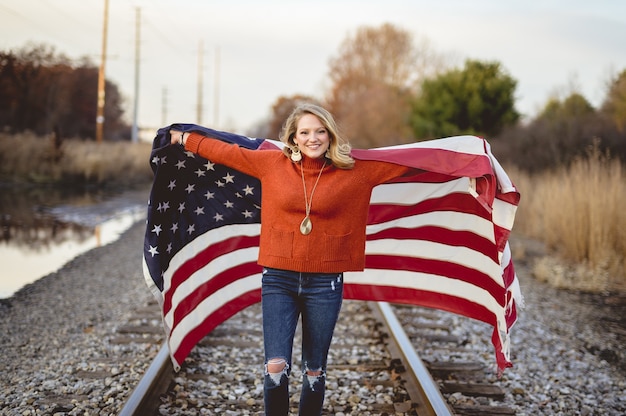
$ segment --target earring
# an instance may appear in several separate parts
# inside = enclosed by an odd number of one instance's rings
[[[296,145],[294,150],[294,148],[292,148],[292,151],[290,157],[293,162],[299,162],[302,158],[302,156],[300,150]]]

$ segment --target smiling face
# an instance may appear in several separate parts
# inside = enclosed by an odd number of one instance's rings
[[[298,120],[294,141],[302,153],[307,157],[316,159],[324,156],[330,144],[330,137],[327,129],[319,119],[318,117],[312,114],[305,114]]]

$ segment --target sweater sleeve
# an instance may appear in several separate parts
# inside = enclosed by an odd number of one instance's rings
[[[370,179],[373,186],[392,181],[411,172],[417,173],[422,172],[418,169],[390,162],[366,160],[359,160],[357,162],[363,170],[367,172],[367,174]]]
[[[185,149],[205,158],[212,162],[230,167],[237,170],[254,177],[260,178],[266,170],[273,166],[273,161],[278,157],[285,157],[281,151],[263,150],[262,151],[243,148],[235,144],[227,143],[217,139],[206,137],[192,131],[185,142]]]

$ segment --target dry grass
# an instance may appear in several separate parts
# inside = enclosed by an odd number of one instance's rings
[[[558,286],[591,291],[622,290],[626,289],[626,195],[626,173],[619,160],[612,160],[593,149],[586,158],[577,160],[568,167],[560,168],[554,172],[530,175],[519,172],[509,172],[523,195],[516,218],[515,231],[542,241],[558,256],[544,257],[537,261],[534,267],[535,276]]]
[[[0,135],[0,175],[5,178],[29,182],[58,184],[65,183],[107,185],[132,185],[142,183],[149,183],[152,179],[152,172],[149,166],[149,157],[152,146],[148,143],[109,142],[99,143],[77,140],[64,140],[59,150],[55,148],[51,139],[27,134],[16,136]]]

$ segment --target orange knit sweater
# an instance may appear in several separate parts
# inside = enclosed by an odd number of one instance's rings
[[[305,215],[305,203],[301,172],[303,167],[308,199],[325,161],[304,157],[301,163],[294,163],[280,150],[250,150],[193,133],[187,138],[185,148],[215,163],[226,165],[259,179],[262,187],[260,248],[258,262],[262,266],[302,272],[337,273],[347,271],[360,271],[364,269],[367,216],[372,187],[402,175],[408,171],[407,167],[385,162],[357,160],[353,169],[346,170],[337,168],[328,163],[324,168],[313,196],[310,214],[313,229],[309,235],[300,234],[299,227]]]

